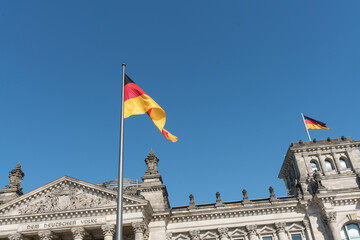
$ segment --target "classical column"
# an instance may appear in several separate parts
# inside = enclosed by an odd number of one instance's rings
[[[41,240],[52,240],[54,236],[53,237],[53,233],[49,230],[42,230],[44,231],[40,231],[39,230],[38,235],[40,239]]]
[[[249,238],[249,240],[259,240],[257,234],[256,229],[257,231],[257,225],[247,225],[246,228],[248,232]]]
[[[24,236],[20,233],[15,233],[13,234],[9,234],[8,237],[9,240],[24,240]]]
[[[115,225],[113,224],[105,224],[107,225],[102,225],[101,228],[103,232],[104,238],[104,240],[113,240],[113,236],[115,232]]]
[[[310,224],[308,220],[303,220],[303,223],[305,227],[307,238],[307,239],[312,240],[313,240],[311,231],[310,226]]]
[[[134,230],[135,236],[135,240],[144,240],[145,224],[142,222],[135,222],[137,223],[133,223],[132,226]]]
[[[341,230],[337,228],[336,217],[336,212],[329,212],[324,215],[324,220],[327,225],[328,225],[332,236],[334,240],[341,240],[340,231]]]
[[[218,228],[218,231],[220,236],[220,240],[229,240],[228,233],[228,228],[224,227],[222,228]]]
[[[286,224],[285,222],[279,222],[275,223],[276,230],[279,240],[288,240],[288,238],[285,232],[285,228]]]
[[[84,238],[85,234],[85,229],[82,227],[74,227],[76,228],[72,228],[71,231],[73,235],[73,239],[76,240],[82,240]]]
[[[192,240],[200,240],[200,230],[192,230],[189,232],[191,239]]]

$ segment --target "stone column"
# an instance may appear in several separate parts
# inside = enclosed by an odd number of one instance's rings
[[[53,237],[53,233],[49,230],[42,230],[44,231],[39,231],[38,233],[40,240],[52,240],[54,236]]]
[[[189,232],[191,239],[192,240],[200,240],[200,230],[192,230]]]
[[[303,223],[305,227],[307,238],[307,239],[312,240],[313,240],[312,233],[311,234],[310,224],[308,220],[303,220]]]
[[[113,224],[105,224],[107,225],[102,225],[101,228],[103,232],[104,238],[104,240],[113,240],[113,236],[115,232],[115,225]]]
[[[220,240],[229,240],[228,233],[228,228],[224,227],[222,228],[218,228],[218,231],[220,236]]]
[[[71,231],[73,235],[73,239],[76,240],[82,240],[84,238],[85,234],[85,229],[82,227],[74,227],[76,228],[72,228]]]
[[[144,240],[145,224],[142,222],[135,222],[137,223],[133,223],[132,226],[134,230],[135,236],[135,240]]]
[[[329,212],[324,215],[324,221],[328,226],[330,230],[331,234],[333,238],[333,240],[341,240],[340,231],[341,230],[337,228],[336,217],[336,212]]]
[[[246,228],[248,232],[249,238],[249,240],[259,240],[257,234],[256,229],[257,231],[257,225],[247,225]]]
[[[20,233],[15,233],[13,234],[9,234],[8,237],[9,240],[24,240],[24,236]]]
[[[286,224],[285,222],[279,222],[275,223],[276,230],[279,240],[288,240],[288,238],[285,232],[285,228]]]
[[[336,168],[336,169],[338,173],[341,173],[343,170],[340,163],[339,158],[339,156],[337,154],[333,153],[332,154],[333,158]]]

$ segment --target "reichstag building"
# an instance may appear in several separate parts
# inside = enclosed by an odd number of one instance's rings
[[[125,240],[349,240],[360,239],[360,154],[359,149],[360,141],[356,141],[349,137],[343,137],[336,139],[315,140],[304,142],[300,141],[290,144],[278,177],[284,181],[289,196],[277,197],[271,187],[268,198],[252,200],[247,197],[247,192],[243,190],[243,199],[233,202],[222,202],[220,194],[217,194],[216,203],[198,205],[194,203],[194,198],[190,194],[188,206],[170,207],[167,189],[157,168],[159,160],[151,150],[145,160],[147,167],[141,182],[127,181],[124,191],[123,235]],[[112,240],[115,235],[117,187],[113,182],[94,184],[66,176],[60,178],[27,193],[23,194],[21,184],[24,174],[19,163],[9,174],[9,183],[0,192],[0,240]]]

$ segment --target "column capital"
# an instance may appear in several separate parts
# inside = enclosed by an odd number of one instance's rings
[[[133,227],[135,233],[140,233],[144,234],[145,230],[145,224],[142,222],[134,222],[136,223],[132,223],[132,227]]]
[[[113,224],[105,224],[107,225],[102,225],[101,228],[103,232],[103,235],[106,236],[110,236],[112,237],[114,235],[115,231],[115,225]]]
[[[246,228],[247,232],[248,230],[249,235],[256,235],[257,233],[256,229],[257,231],[257,225],[247,225]]]
[[[16,233],[12,234],[9,234],[8,236],[9,240],[23,240],[24,238],[24,236],[20,233]]]
[[[191,230],[189,233],[191,237],[191,240],[200,240],[200,230],[196,229],[197,230]]]
[[[284,222],[276,222],[275,224],[276,230],[278,233],[283,232],[285,232],[286,223]]]
[[[71,231],[73,235],[73,238],[76,239],[83,239],[83,238],[85,235],[85,229],[82,227],[74,227],[76,228],[72,228]]]
[[[226,227],[221,227],[223,228],[218,228],[218,231],[221,238],[226,237],[228,237],[228,228]]]
[[[327,212],[329,213],[325,213],[323,216],[324,222],[329,225],[329,224],[334,223],[336,223],[336,219],[337,215],[336,212]]]
[[[48,230],[42,230],[44,231],[40,231],[39,230],[38,235],[40,239],[41,240],[52,240],[54,236],[53,235],[52,231]]]
[[[174,235],[170,232],[169,231],[166,235],[166,240],[172,240],[172,235]]]

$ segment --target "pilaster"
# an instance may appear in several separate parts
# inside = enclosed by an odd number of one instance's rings
[[[246,228],[248,232],[249,240],[259,240],[257,234],[257,225],[247,225]]]
[[[145,226],[146,225],[142,222],[135,222],[137,223],[133,223],[132,226],[134,230],[135,236],[135,240],[144,240]]]
[[[220,236],[220,240],[229,240],[228,229],[229,228],[224,227],[222,228],[218,228],[218,231]]]
[[[285,222],[278,222],[276,223],[275,224],[276,230],[278,237],[279,240],[288,240],[285,230],[286,224]]]

